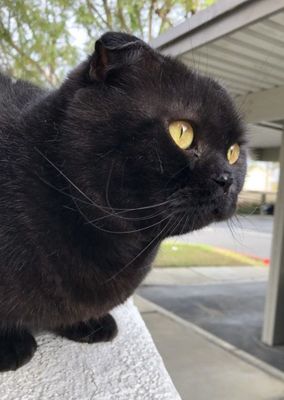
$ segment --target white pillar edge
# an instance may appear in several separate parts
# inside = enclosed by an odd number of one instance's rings
[[[274,218],[273,239],[271,253],[271,261],[269,275],[269,280],[267,289],[263,329],[262,338],[263,342],[270,346],[284,344],[284,133],[282,133],[282,141],[280,155],[280,173],[278,190],[276,206]]]

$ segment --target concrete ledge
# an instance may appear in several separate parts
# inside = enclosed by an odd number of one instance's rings
[[[123,305],[117,308],[112,313],[116,319],[119,329],[119,336],[111,343],[106,343],[90,345],[77,343],[49,334],[45,334],[37,337],[39,347],[33,359],[26,365],[15,372],[8,372],[0,375],[0,400],[9,400],[127,400],[181,400],[165,368],[162,360],[138,311],[131,299]]]

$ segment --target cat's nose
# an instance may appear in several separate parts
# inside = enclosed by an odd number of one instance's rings
[[[230,174],[228,173],[223,173],[219,175],[213,178],[213,179],[218,185],[222,187],[225,193],[228,192],[229,189],[233,182],[233,180]]]

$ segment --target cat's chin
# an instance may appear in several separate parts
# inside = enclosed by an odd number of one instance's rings
[[[184,216],[181,220],[181,222],[177,224],[175,228],[170,231],[170,236],[180,235],[192,232],[203,228],[214,222],[219,222],[230,219],[235,213],[236,209],[236,204],[227,204],[220,207],[216,207],[210,210],[206,210],[206,212],[197,209],[194,215],[190,217]]]

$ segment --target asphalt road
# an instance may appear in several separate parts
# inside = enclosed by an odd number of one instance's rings
[[[270,255],[272,238],[273,222],[273,217],[269,216],[239,216],[228,222],[224,222],[213,224],[199,231],[173,238],[176,242],[199,243],[212,245],[249,255],[259,257],[263,259],[269,259]]]

